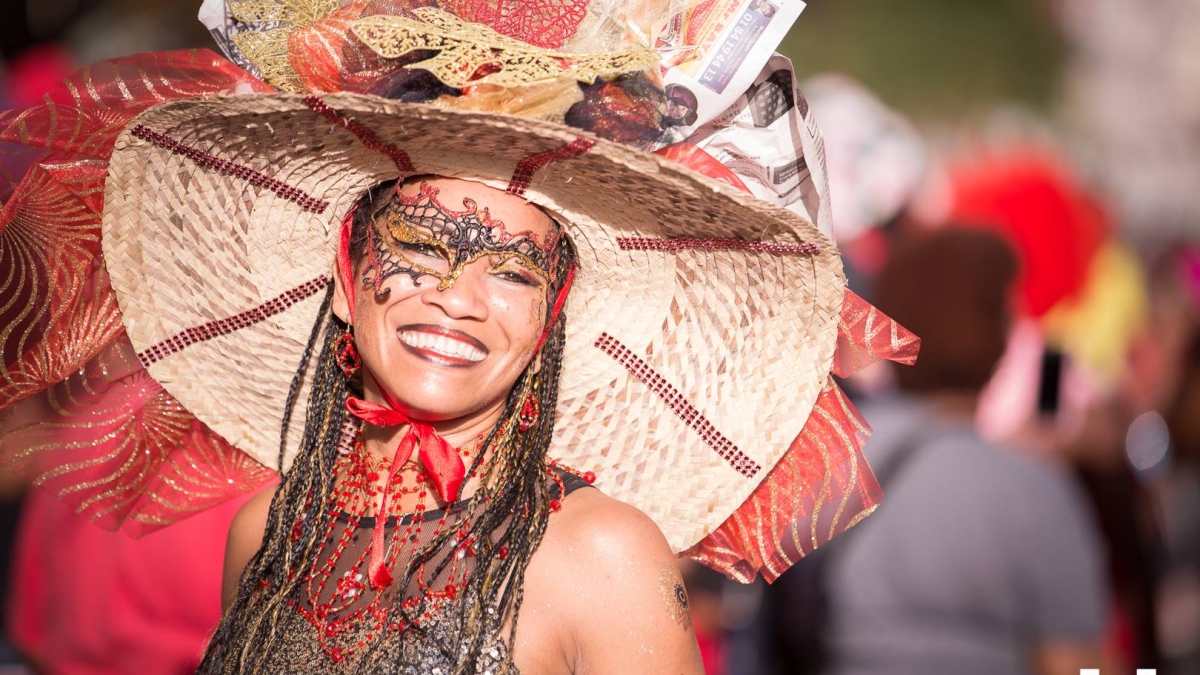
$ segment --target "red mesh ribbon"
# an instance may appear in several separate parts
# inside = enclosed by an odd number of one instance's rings
[[[262,485],[274,475],[198,423],[151,378],[133,356],[100,255],[101,210],[107,164],[118,134],[135,116],[151,106],[173,100],[230,92],[268,92],[272,89],[206,49],[138,55],[99,63],[71,76],[31,109],[0,111],[0,142],[37,148],[45,154],[25,174],[0,212],[0,269],[10,271],[0,277],[0,351],[4,355],[0,381],[0,451],[75,508],[104,525],[139,534],[180,519]]]
[[[407,15],[413,9],[440,5],[432,0],[353,0],[332,13],[293,32],[288,36],[288,60],[306,90],[312,92],[358,92],[387,96],[397,82],[420,76],[419,72],[403,68],[406,63],[414,63],[430,55],[414,55],[398,59],[386,59],[378,55],[353,35],[350,28],[355,20],[376,15]],[[454,0],[448,4],[441,3],[442,8],[467,20],[487,25],[498,32],[540,47],[556,48],[575,33],[586,12],[587,0],[539,0],[535,2],[508,0]]]
[[[848,377],[868,366],[883,360],[908,365],[915,363],[920,347],[920,341],[918,337],[889,318],[856,294],[847,289],[844,295],[843,307],[839,319],[838,341],[833,364],[833,373],[840,377]]]
[[[822,392],[802,431],[782,458],[746,501],[716,530],[683,554],[748,584],[760,572],[767,581],[773,581],[799,559],[870,514],[881,500],[882,492],[860,450],[870,431],[838,386],[830,381]]]
[[[0,141],[64,151],[90,157],[108,159],[117,136],[133,118],[149,107],[169,101],[223,93],[271,93],[273,89],[209,50],[200,49],[142,54],[99,62],[76,73],[45,95],[43,104],[26,109],[0,111]]]
[[[747,583],[760,573],[771,582],[796,561],[870,514],[878,505],[883,495],[861,451],[870,429],[838,386],[831,379],[822,391],[805,425],[788,450],[750,497],[716,530],[683,554]],[[834,359],[834,373],[845,377],[868,365],[885,359],[907,365],[915,362],[920,339],[847,289],[839,322],[838,343]]]

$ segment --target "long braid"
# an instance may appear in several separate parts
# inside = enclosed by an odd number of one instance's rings
[[[509,392],[499,424],[486,436],[466,478],[481,474],[480,487],[468,500],[469,534],[477,544],[475,567],[461,592],[475,601],[460,603],[458,621],[464,652],[456,645],[439,645],[455,666],[454,675],[468,675],[489,640],[508,625],[508,645],[514,644],[525,571],[545,532],[550,512],[552,482],[547,479],[547,452],[552,438],[565,332],[565,315],[559,314],[541,349],[539,374],[528,367]],[[303,581],[303,574],[288,574],[294,570],[309,570],[318,564],[323,534],[332,516],[327,504],[335,488],[337,448],[348,417],[344,406],[352,385],[336,363],[335,342],[346,326],[331,314],[332,286],[326,295],[288,395],[281,438],[281,460],[296,400],[317,343],[321,346],[314,369],[300,450],[272,499],[261,548],[246,566],[235,598],[215,632],[198,673],[257,673],[279,638],[290,608],[288,602]],[[435,579],[451,562],[453,555],[440,555],[453,545],[453,529],[438,533],[416,551],[395,583],[407,589],[426,564],[433,563],[425,575]],[[351,244],[356,266],[361,260],[373,218],[391,197],[394,181],[375,186],[361,197],[353,222]],[[536,394],[544,412],[527,432],[517,432],[517,420],[526,394]],[[417,619],[425,609],[424,601],[407,609],[398,601],[389,608],[389,622],[402,621],[413,630],[422,630]],[[563,282],[576,257],[568,239],[564,238],[551,292]],[[384,648],[379,640],[370,649]]]
[[[320,547],[320,534],[329,517],[323,498],[332,491],[336,446],[346,419],[344,404],[349,392],[348,384],[336,361],[333,344],[342,331],[329,311],[332,295],[332,286],[325,298],[305,352],[305,360],[296,375],[296,381],[302,378],[313,349],[319,339],[321,347],[313,376],[300,452],[277,489],[271,503],[261,548],[247,565],[239,584],[237,597],[223,616],[198,671],[202,673],[256,673],[258,656],[268,653],[278,636],[287,598],[300,583],[299,576],[289,579],[287,573],[298,562],[313,562]],[[294,415],[298,385],[293,382],[285,409],[285,420]],[[308,523],[297,540],[293,535],[293,523]]]

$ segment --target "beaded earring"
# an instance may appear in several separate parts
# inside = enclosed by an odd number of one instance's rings
[[[528,432],[537,421],[540,411],[540,403],[532,387],[526,394],[518,419],[518,426],[521,432]]]
[[[336,338],[334,345],[336,362],[347,378],[353,377],[361,366],[361,358],[356,349],[352,328],[348,325],[346,330]]]

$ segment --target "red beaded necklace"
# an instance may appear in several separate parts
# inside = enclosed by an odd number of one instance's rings
[[[288,576],[302,580],[302,597],[288,601],[315,629],[322,649],[336,663],[362,650],[387,631],[402,633],[432,616],[459,596],[474,569],[473,559],[478,551],[468,528],[468,499],[433,510],[428,509],[430,498],[437,491],[419,463],[414,460],[395,475],[389,486],[388,513],[375,513],[384,489],[383,480],[389,463],[368,453],[361,428],[348,452],[341,453],[335,465],[336,484],[327,502],[329,521],[319,542],[323,552],[315,565],[305,571],[292,570]],[[392,586],[375,588],[366,579],[371,545],[361,546],[356,555],[352,548],[373,527],[375,518],[385,518],[390,532],[386,539],[386,563],[390,569],[409,569],[424,543],[453,527],[456,531],[443,555],[451,556],[436,579],[428,579],[424,563],[418,567],[407,590]],[[575,474],[590,484],[596,479],[592,472],[580,473],[549,459],[545,470],[555,485],[558,498],[550,500],[551,512],[561,510],[561,499],[566,493],[563,472]],[[389,610],[398,601],[412,621],[389,620]],[[484,440],[480,435],[473,448],[458,450],[467,465]],[[396,513],[405,497],[416,497],[409,514]],[[292,540],[302,539],[305,522],[293,524]],[[422,538],[423,530],[432,523],[433,529],[428,538]],[[506,557],[507,546],[499,546],[498,556]],[[505,480],[503,467],[499,467],[498,484]],[[480,495],[483,504],[488,501],[486,495]]]
[[[422,545],[422,531],[429,522],[435,524],[431,536],[439,536],[452,520],[462,521],[458,502],[440,510],[438,520],[430,520],[429,502],[431,481],[416,462],[400,471],[390,485],[388,503],[395,509],[403,495],[417,496],[411,514],[372,513],[382,499],[381,476],[387,473],[387,461],[375,458],[367,452],[361,430],[349,453],[340,456],[335,465],[337,483],[328,502],[330,521],[321,539],[321,548],[329,554],[320,556],[316,565],[302,574],[303,599],[289,601],[315,628],[322,647],[330,658],[338,663],[366,646],[385,631],[403,632],[411,626],[396,622],[388,623],[389,606],[403,595],[402,606],[411,611],[423,606],[421,617],[428,618],[439,606],[456,597],[470,573],[466,557],[475,555],[464,526],[460,528],[461,538],[452,545],[452,558],[438,583],[430,583],[421,567],[414,576],[415,587],[410,594],[395,588],[373,589],[365,578],[371,545],[363,546],[354,560],[346,564],[347,552],[375,518],[385,518],[391,530],[387,545],[387,565],[394,569],[403,555],[407,566]],[[305,524],[299,521],[293,526],[292,539],[300,540]],[[459,450],[465,461],[472,453],[468,450]]]

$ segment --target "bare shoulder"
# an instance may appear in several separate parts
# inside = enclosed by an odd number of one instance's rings
[[[636,508],[591,489],[583,489],[565,499],[562,510],[553,514],[538,554],[543,557],[539,581],[554,590],[558,614],[577,660],[572,671],[592,673],[703,673],[698,649],[690,624],[686,594],[674,556],[662,532],[650,518]]]
[[[227,607],[236,596],[237,588],[243,569],[261,546],[263,540],[269,508],[277,485],[272,484],[250,498],[238,511],[232,520],[227,540],[223,575],[222,594],[223,607]]]
[[[674,559],[665,538],[655,523],[637,508],[607,496],[595,489],[581,489],[564,501],[562,509],[551,517],[544,544],[554,548],[566,544],[577,563],[595,570],[610,565],[625,567],[631,562],[651,560],[669,561]]]

